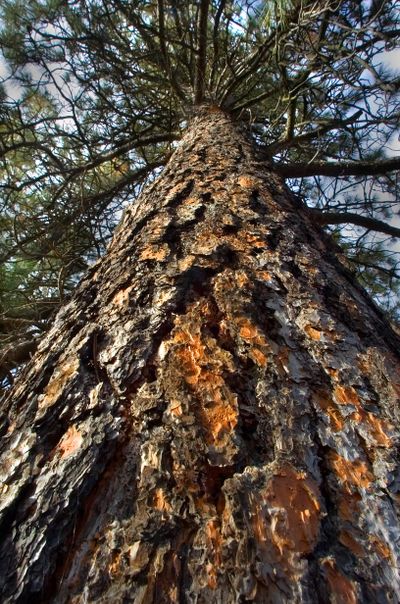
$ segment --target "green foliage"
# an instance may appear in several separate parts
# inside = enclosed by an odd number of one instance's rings
[[[277,23],[284,27],[288,25],[290,17],[296,5],[296,0],[272,0],[265,2],[261,9],[261,23],[269,30],[273,29]]]
[[[364,244],[355,245],[355,243],[349,236],[345,237],[341,234],[340,229],[332,231],[332,237],[345,253],[350,268],[359,282],[386,313],[389,318],[396,323],[400,323],[400,262],[396,251],[388,251],[387,244],[383,241],[372,240]]]

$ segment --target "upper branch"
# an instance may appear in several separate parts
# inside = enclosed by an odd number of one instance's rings
[[[316,208],[308,208],[308,212],[312,217],[315,222],[322,226],[326,225],[341,224],[351,224],[363,227],[367,229],[387,234],[393,237],[400,237],[400,229],[386,223],[377,219],[350,212],[324,212]]]
[[[333,130],[345,128],[354,123],[360,118],[362,111],[360,110],[346,119],[334,119],[328,120],[320,125],[320,126],[303,134],[300,134],[296,136],[292,136],[289,140],[286,138],[273,143],[267,146],[266,151],[272,155],[284,149],[309,142],[322,137],[329,132]]]
[[[377,161],[360,161],[335,163],[323,162],[312,162],[310,163],[302,162],[290,164],[275,164],[275,170],[285,178],[297,178],[313,176],[330,176],[334,177],[341,176],[370,176],[382,174],[400,169],[400,156],[385,160]]]
[[[204,100],[205,86],[206,58],[207,52],[207,27],[209,4],[209,0],[201,0],[197,26],[198,46],[198,53],[196,65],[196,72],[195,83],[194,100],[195,104],[199,104]]]

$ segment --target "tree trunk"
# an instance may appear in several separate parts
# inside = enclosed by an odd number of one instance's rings
[[[257,159],[248,141],[223,112],[208,107],[195,118],[164,172],[126,213],[105,257],[91,268],[73,298],[58,315],[53,326],[3,407],[2,473],[0,570],[3,602],[212,603],[246,602],[398,602],[400,597],[398,507],[400,482],[396,447],[399,437],[399,342],[378,311],[332,253],[332,245],[271,171]]]

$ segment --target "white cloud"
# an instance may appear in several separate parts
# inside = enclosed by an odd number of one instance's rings
[[[389,140],[385,148],[386,152],[386,153],[389,157],[398,156],[400,155],[400,131],[396,131]]]
[[[6,65],[1,56],[0,57],[0,79],[4,79],[8,76],[9,72],[9,71]]]
[[[395,70],[400,70],[400,47],[390,51],[384,51],[375,58],[374,62],[379,61],[386,67]]]

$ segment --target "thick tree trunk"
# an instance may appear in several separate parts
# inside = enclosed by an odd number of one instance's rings
[[[398,464],[400,368],[396,338],[372,304],[330,252],[328,241],[270,171],[256,159],[249,143],[221,111],[209,108],[196,117],[162,175],[143,195],[138,205],[128,210],[106,256],[89,271],[71,302],[59,314],[53,327],[3,407],[7,417],[3,424],[0,569],[3,602],[132,602],[138,603],[213,602],[398,602],[400,597],[398,507],[400,482]]]

